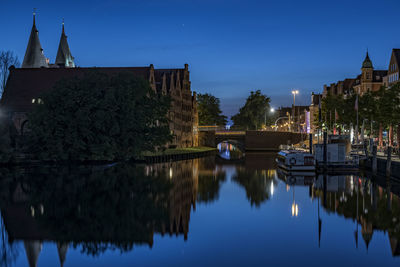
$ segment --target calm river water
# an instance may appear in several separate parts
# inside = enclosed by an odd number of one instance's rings
[[[371,179],[356,175],[317,177],[286,177],[277,171],[274,162],[274,154],[257,154],[248,153],[244,159],[228,160],[229,156],[226,152],[221,156],[169,163],[137,166],[119,164],[107,167],[0,169],[0,202],[2,221],[1,227],[0,266],[229,266],[395,266],[400,266],[400,183],[392,180],[380,179]]]

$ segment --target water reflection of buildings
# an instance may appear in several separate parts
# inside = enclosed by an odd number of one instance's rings
[[[172,183],[172,186],[169,192],[168,203],[169,215],[169,219],[167,222],[163,222],[160,231],[163,236],[166,233],[178,235],[184,233],[184,239],[187,240],[189,229],[189,225],[191,209],[196,210],[196,199],[198,187],[198,177],[199,159],[194,159],[196,160],[153,164],[145,167],[148,174],[155,175],[165,172]]]
[[[373,239],[374,231],[380,231],[387,232],[393,256],[400,256],[400,250],[400,187],[394,181],[376,178],[372,179],[362,178],[358,176],[326,176],[320,175],[311,186],[309,185],[310,196],[313,201],[318,200],[318,211],[319,241],[321,236],[323,218],[321,218],[319,211],[319,206],[329,213],[334,213],[345,218],[352,219],[355,223],[354,240],[355,238],[355,246],[358,247],[359,228],[367,250]]]
[[[199,186],[199,175],[208,176],[209,168],[215,171],[215,160],[196,159],[195,160],[155,164],[142,167],[140,172],[136,167],[127,169],[115,167],[102,171],[84,170],[83,174],[73,174],[69,171],[64,172],[51,172],[39,177],[26,173],[18,177],[11,177],[1,185],[0,195],[3,201],[1,207],[2,215],[10,243],[21,240],[24,244],[24,248],[30,266],[36,266],[44,242],[56,242],[61,267],[66,259],[68,247],[72,245],[81,245],[87,254],[96,255],[103,253],[107,248],[119,249],[123,252],[133,250],[133,245],[144,244],[153,247],[153,237],[155,233],[174,235],[182,235],[187,241],[189,230],[189,224],[191,211],[196,209],[196,204]]]

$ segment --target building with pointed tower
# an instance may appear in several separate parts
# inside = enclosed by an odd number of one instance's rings
[[[41,100],[40,95],[52,89],[57,82],[64,79],[69,79],[78,78],[90,72],[100,72],[110,75],[115,75],[122,72],[126,72],[132,75],[143,78],[148,81],[152,89],[158,93],[171,96],[172,104],[168,115],[170,122],[169,128],[174,136],[174,140],[169,145],[172,147],[185,147],[198,146],[197,127],[198,121],[196,95],[191,89],[190,74],[188,63],[184,65],[184,68],[164,69],[155,69],[153,65],[141,67],[94,67],[90,68],[76,67],[74,58],[71,53],[68,42],[63,20],[60,41],[56,58],[54,64],[49,64],[49,60],[44,56],[40,43],[34,13],[32,30],[22,68],[11,67],[9,77],[0,102],[0,106],[3,112],[8,115],[13,122],[19,135],[24,135],[29,129],[28,114],[36,104],[40,104]]]
[[[373,64],[371,60],[367,50],[366,56],[363,62],[361,69],[361,75],[357,76],[356,81],[354,86],[355,92],[361,95],[367,92],[374,91],[378,91],[384,84],[384,78],[387,74],[387,70],[374,70]]]
[[[49,61],[44,55],[43,49],[40,42],[39,37],[39,33],[36,26],[36,15],[37,14],[33,13],[33,23],[28,43],[26,51],[22,65],[22,68],[35,68],[48,67],[49,65]]]
[[[385,78],[388,72],[387,70],[375,70],[372,61],[367,50],[366,55],[361,67],[361,74],[354,78],[348,78],[329,85],[324,85],[323,93],[322,96],[325,97],[328,95],[342,95],[345,97],[352,94],[356,93],[362,95],[367,92],[374,91],[378,91],[385,83]]]
[[[64,24],[64,20],[62,23],[62,31],[60,41],[56,58],[55,65],[59,67],[65,67],[69,68],[71,67],[75,67],[74,59],[69,48],[68,42],[67,41],[67,37],[65,33]]]

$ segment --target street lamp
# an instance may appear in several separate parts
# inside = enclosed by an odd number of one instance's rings
[[[267,116],[267,109],[265,109],[265,113],[264,120],[265,130],[267,128],[266,124]],[[270,112],[272,115],[275,111],[275,109],[274,108],[270,108]]]
[[[296,122],[295,117],[295,99],[296,95],[300,94],[299,93],[299,90],[292,90],[291,92],[293,96],[293,106],[292,117],[294,122]],[[295,129],[295,127],[292,128]]]

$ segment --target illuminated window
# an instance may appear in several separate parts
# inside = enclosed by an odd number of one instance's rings
[[[32,103],[35,103],[35,99],[32,99]]]

